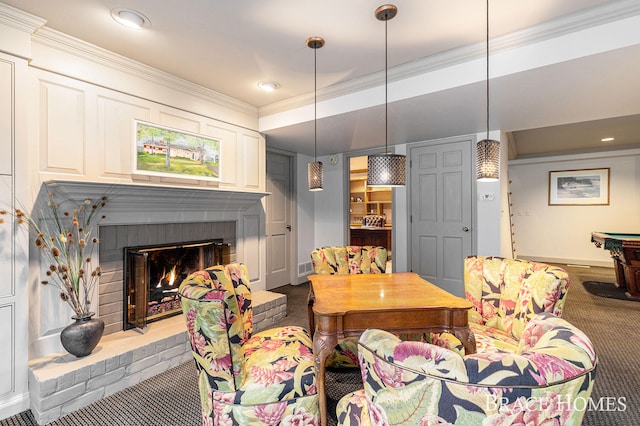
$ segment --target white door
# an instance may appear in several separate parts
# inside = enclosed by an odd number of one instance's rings
[[[270,290],[284,285],[291,284],[291,218],[292,194],[291,157],[286,155],[271,152],[267,152],[266,169],[266,191],[271,193],[266,199],[266,240],[267,260],[266,289]]]
[[[473,175],[472,140],[456,140],[449,142],[437,143],[415,147],[410,150],[410,218],[411,270],[427,280],[455,295],[464,296],[463,273],[463,259],[472,253],[472,213]]]

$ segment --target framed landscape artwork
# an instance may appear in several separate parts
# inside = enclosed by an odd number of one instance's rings
[[[609,205],[609,184],[610,168],[600,168],[598,169],[588,169],[576,170],[554,171],[549,171],[549,205]]]
[[[134,163],[134,173],[152,175],[193,178],[220,181],[220,141],[210,137],[167,127],[141,121],[135,120]]]

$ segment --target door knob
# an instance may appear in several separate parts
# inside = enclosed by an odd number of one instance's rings
[[[291,225],[286,225],[287,230],[291,231],[292,227]]]
[[[469,230],[470,229],[466,226],[465,226],[461,229],[465,232],[468,232]]]

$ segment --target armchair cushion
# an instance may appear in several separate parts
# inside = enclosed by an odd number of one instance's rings
[[[592,344],[582,332],[567,322],[549,313],[541,313],[533,317],[528,323],[515,353],[479,353],[461,356],[456,352],[427,343],[402,341],[386,331],[369,329],[360,337],[359,352],[364,389],[344,396],[338,403],[337,412],[339,425],[408,424],[537,424],[566,424],[579,425],[585,412],[580,401],[588,400],[594,384],[597,360]]]
[[[280,425],[301,422],[317,422],[319,413],[315,382],[316,378],[311,339],[307,331],[300,327],[282,327],[264,331],[253,335],[253,326],[250,283],[246,266],[240,263],[224,266],[217,266],[193,273],[182,282],[179,291],[188,334],[199,376],[198,381],[202,407],[203,425],[232,424]]]

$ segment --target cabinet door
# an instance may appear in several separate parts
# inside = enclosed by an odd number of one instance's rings
[[[13,94],[13,64],[0,57],[0,152],[4,153],[0,157],[0,175],[10,175],[12,172],[12,125],[14,117],[12,104]]]

